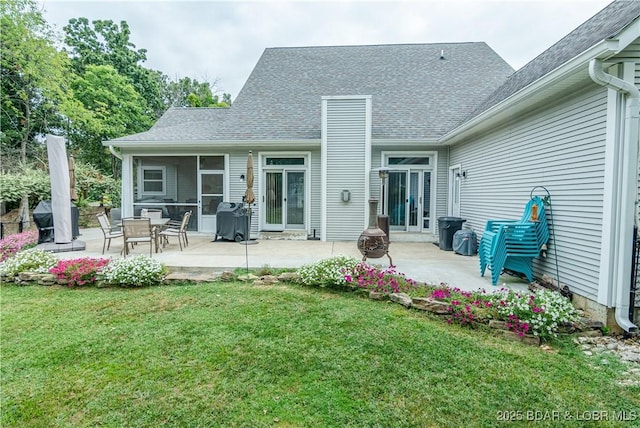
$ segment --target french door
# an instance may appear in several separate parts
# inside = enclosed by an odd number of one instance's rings
[[[387,209],[386,213],[389,217],[390,230],[413,232],[419,232],[430,229],[432,224],[431,213],[431,178],[432,172],[429,170],[412,169],[399,171],[390,171],[388,179],[388,186],[386,190]]]
[[[305,216],[305,171],[290,171],[284,169],[280,170],[266,170],[264,178],[265,182],[264,209],[265,214],[264,218],[265,220],[264,229],[271,231],[281,231],[287,229],[303,229]]]

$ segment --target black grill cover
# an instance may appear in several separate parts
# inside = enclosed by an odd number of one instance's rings
[[[219,237],[224,239],[237,241],[238,242],[247,240],[248,236],[248,217],[247,210],[242,203],[223,202],[218,205],[216,213],[216,230],[215,241]]]
[[[51,201],[40,201],[33,211],[33,219],[38,229],[38,244],[50,242],[54,242],[54,224],[51,203]],[[79,211],[75,204],[71,203],[72,236],[74,240],[80,235],[79,230]]]

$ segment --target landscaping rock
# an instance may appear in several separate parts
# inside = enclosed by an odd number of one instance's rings
[[[412,299],[408,294],[402,293],[393,293],[389,295],[389,297],[391,301],[399,304],[409,309],[412,305]]]
[[[289,282],[299,282],[300,278],[299,274],[296,272],[284,272],[277,276],[280,281]]]
[[[235,275],[233,272],[229,271],[224,271],[219,275],[219,279],[223,282],[230,282],[235,280]]]
[[[381,293],[373,291],[370,291],[369,294],[369,298],[373,300],[383,301],[388,300],[389,300],[389,294],[385,293]]]
[[[258,279],[254,280],[253,285],[270,285],[274,284],[279,283],[279,281],[277,277],[272,275],[263,275]]]
[[[416,309],[423,310],[436,314],[442,315],[450,313],[449,309],[450,305],[448,303],[440,301],[430,298],[412,298],[412,307]]]
[[[528,335],[521,336],[514,332],[505,330],[500,330],[501,334],[505,338],[513,341],[522,342],[526,344],[536,346],[540,346],[540,339],[538,336]]]
[[[577,336],[582,337],[601,337],[602,335],[602,331],[600,330],[587,330],[585,331],[580,331],[576,333]]]
[[[490,320],[489,323],[489,327],[501,330],[505,330],[508,331],[509,329],[507,326],[507,322],[498,320]]]
[[[51,274],[40,274],[38,277],[38,284],[44,286],[51,286],[57,283],[57,278],[55,275]]]
[[[256,275],[252,274],[246,274],[238,276],[238,280],[243,281],[254,281],[258,279],[258,278]]]

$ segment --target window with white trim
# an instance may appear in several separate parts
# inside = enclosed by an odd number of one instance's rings
[[[164,195],[166,192],[166,167],[162,166],[141,166],[142,189],[142,193],[146,195]]]

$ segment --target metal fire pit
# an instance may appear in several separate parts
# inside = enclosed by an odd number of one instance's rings
[[[376,219],[378,201],[373,199],[369,201],[369,224],[368,228],[364,230],[358,239],[357,246],[363,257],[363,262],[368,258],[380,258],[386,255],[389,258],[390,266],[393,266],[392,259],[388,251],[389,247],[389,241],[385,232],[378,227]]]

